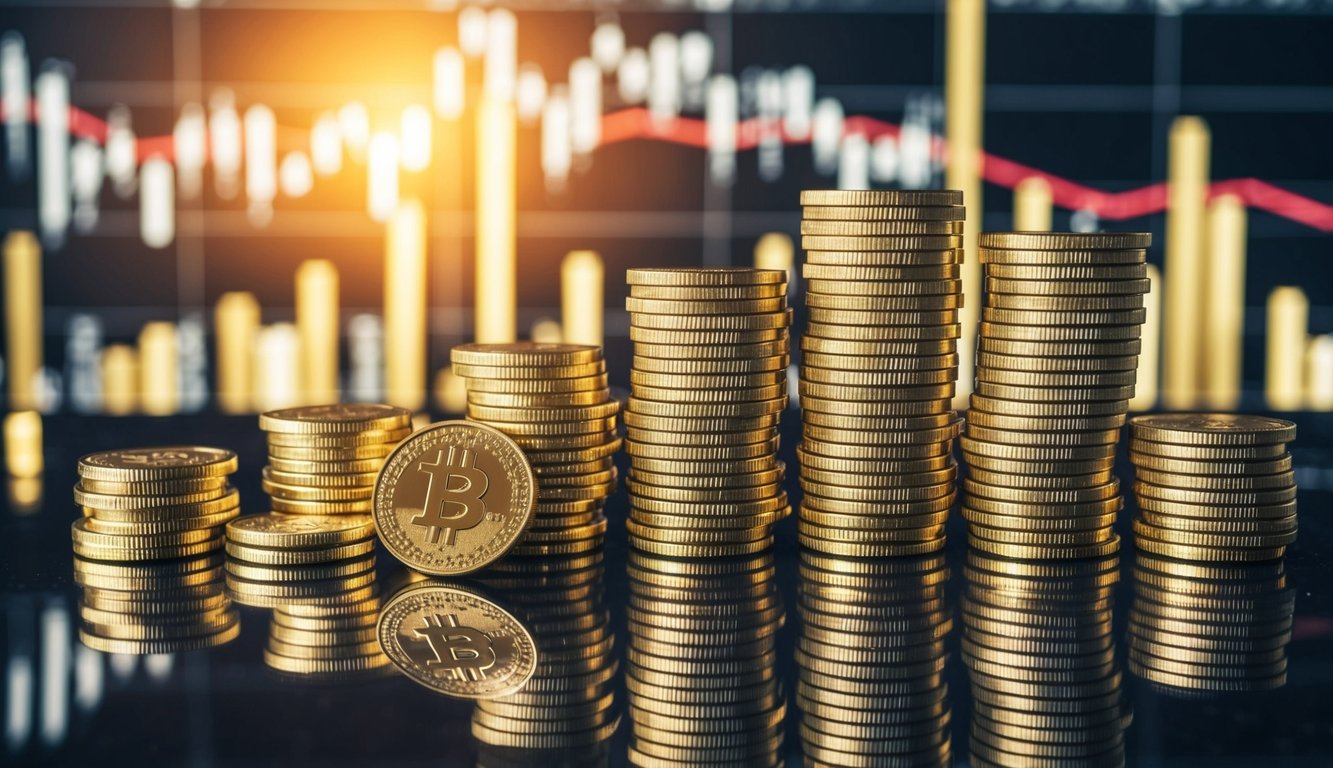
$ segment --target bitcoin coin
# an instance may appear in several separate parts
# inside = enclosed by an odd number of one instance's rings
[[[376,530],[390,552],[414,569],[433,575],[454,575],[473,572],[502,557],[520,539],[531,521],[536,497],[536,481],[525,455],[515,442],[496,429],[470,422],[446,421],[417,432],[389,455],[375,483],[374,516]]]

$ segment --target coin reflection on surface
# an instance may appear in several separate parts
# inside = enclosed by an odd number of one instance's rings
[[[774,581],[774,562],[771,553],[747,557],[700,560],[678,560],[631,551],[628,566],[630,601],[628,609],[630,644],[626,677],[632,732],[628,761],[635,766],[655,766],[675,763],[779,766],[786,706],[776,671],[776,634],[784,620],[783,604]]]
[[[395,667],[410,679],[437,692],[458,698],[481,699],[499,697],[522,690],[534,674],[538,661],[536,645],[528,629],[506,610],[472,589],[432,580],[408,585],[394,595],[382,609],[377,625],[378,643]]]
[[[802,713],[800,732],[807,765],[880,765],[947,766],[950,762],[950,711],[943,671],[947,660],[946,641],[954,623],[943,596],[949,572],[942,554],[889,560],[865,560],[835,557],[802,551],[799,608],[802,626],[796,654],[799,676],[795,700]]]
[[[532,679],[517,693],[479,701],[473,713],[472,733],[479,743],[479,766],[607,764],[609,753],[607,743],[621,720],[613,686],[618,663],[614,655],[615,639],[604,597],[602,551],[559,557],[510,557],[488,570],[483,583],[507,598],[507,605],[522,618],[536,641],[538,660]]]
[[[239,615],[224,593],[222,559],[220,553],[176,560],[139,563],[116,563],[74,558],[74,579],[82,587],[79,639],[89,648],[107,653],[141,655],[182,652],[219,646],[236,638],[240,630]]]
[[[965,630],[961,648],[971,681],[973,710],[970,745],[973,766],[1089,765],[1118,766],[1125,764],[1124,732],[1128,724],[1121,693],[1122,674],[1116,669],[1112,617],[1112,593],[1119,576],[1117,556],[1075,561],[1023,561],[1000,558],[973,550],[968,555],[963,613]]]
[[[1140,551],[1135,562],[1135,595],[1129,623],[1129,668],[1133,673],[1151,682],[1160,692],[1179,697],[1205,696],[1226,692],[1269,690],[1282,687],[1287,682],[1287,646],[1291,639],[1295,599],[1294,589],[1288,585],[1283,562],[1235,565],[1194,563],[1153,556]]]

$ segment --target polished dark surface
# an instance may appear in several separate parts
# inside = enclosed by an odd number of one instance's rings
[[[610,617],[613,706],[622,713],[620,726],[602,748],[573,757],[519,750],[499,755],[472,739],[474,703],[444,698],[395,673],[352,682],[313,682],[274,673],[262,660],[271,611],[242,606],[240,637],[219,648],[164,657],[110,657],[81,647],[77,638],[79,589],[73,580],[69,525],[78,513],[70,498],[77,456],[96,450],[187,441],[233,448],[241,454],[240,485],[245,513],[267,511],[258,478],[264,455],[263,437],[252,417],[199,416],[156,419],[46,418],[46,471],[38,504],[18,503],[33,488],[10,485],[0,523],[0,567],[4,625],[0,637],[6,661],[4,765],[491,765],[626,764],[632,731],[625,687],[631,634],[637,631],[627,620],[637,566],[625,547],[625,493],[617,493],[607,510],[612,523],[601,559],[578,563],[574,596],[549,574],[488,572],[468,581],[521,618],[537,616],[567,597]],[[1333,762],[1333,531],[1325,512],[1333,505],[1333,417],[1297,414],[1300,433],[1292,445],[1299,487],[1300,536],[1282,564],[1282,581],[1257,602],[1237,603],[1236,626],[1261,618],[1281,620],[1294,600],[1285,683],[1273,690],[1208,696],[1156,687],[1131,671],[1129,632],[1134,602],[1154,593],[1136,589],[1135,551],[1127,528],[1136,508],[1131,495],[1117,527],[1123,538],[1110,604],[1114,646],[1112,668],[1122,679],[1125,765],[1327,765]],[[801,765],[798,644],[806,634],[797,600],[812,584],[802,573],[793,520],[782,523],[772,556],[775,587],[785,620],[769,653],[755,656],[757,666],[773,664],[773,690],[786,699],[785,734],[775,758]],[[977,591],[969,571],[963,522],[951,520],[941,603],[925,606],[953,620],[943,642],[951,765],[972,765],[973,690],[961,649],[968,626],[960,609]],[[379,585],[385,598],[408,579],[404,568],[382,551],[378,555]],[[799,417],[790,411],[782,429],[790,485],[795,485],[793,447],[799,435]],[[1059,612],[1083,594],[1071,592],[1049,606]],[[837,620],[837,601],[821,600],[820,609]],[[1032,592],[1049,601],[1051,584],[1033,584]],[[718,600],[736,601],[735,593],[719,588]],[[767,680],[763,668],[746,680]],[[1130,473],[1124,462],[1118,473],[1123,482]]]

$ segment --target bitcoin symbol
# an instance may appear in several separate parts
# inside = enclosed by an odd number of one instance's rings
[[[459,625],[456,616],[452,614],[435,614],[423,618],[424,626],[413,629],[416,637],[425,639],[434,657],[425,659],[425,667],[444,667],[455,679],[476,681],[486,677],[486,671],[495,665],[497,659],[490,636],[476,629]]]
[[[416,469],[430,476],[422,512],[411,520],[412,524],[427,527],[427,541],[432,544],[440,543],[442,532],[444,545],[453,545],[457,531],[474,527],[484,519],[485,506],[481,498],[488,488],[489,481],[485,473],[474,467],[475,454],[467,449],[457,449],[451,446],[446,459],[443,451],[437,451],[434,462],[421,461]],[[460,487],[452,487],[455,477],[463,483]]]

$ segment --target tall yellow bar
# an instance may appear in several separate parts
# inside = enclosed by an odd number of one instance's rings
[[[516,118],[513,104],[484,96],[478,107],[476,139],[477,149],[476,178],[476,254],[475,339],[482,343],[508,343],[516,340]]]
[[[603,320],[605,300],[604,295],[604,268],[602,259],[598,253],[588,250],[571,251],[563,260],[561,271],[563,340],[568,343],[604,346]]]
[[[1203,384],[1202,333],[1205,277],[1202,272],[1205,250],[1205,212],[1209,173],[1210,135],[1206,123],[1198,117],[1179,117],[1172,124],[1169,139],[1168,174],[1168,205],[1166,227],[1164,319],[1163,402],[1167,408],[1192,408],[1198,403]]]
[[[1130,410],[1145,411],[1156,407],[1159,397],[1159,377],[1161,354],[1163,286],[1160,270],[1154,265],[1149,264],[1147,270],[1151,291],[1144,297],[1145,321],[1141,329],[1141,345],[1136,380],[1135,395],[1129,402]]]
[[[1014,189],[1014,216],[1013,229],[1020,231],[1050,231],[1052,224],[1052,191],[1048,182],[1040,177],[1030,177],[1020,182]]]
[[[177,337],[175,325],[167,322],[151,322],[142,327],[138,340],[139,344],[140,399],[142,412],[151,415],[169,415],[177,412],[179,405],[179,366]]]
[[[217,394],[219,407],[223,412],[235,414],[253,412],[255,405],[253,362],[254,358],[253,347],[261,322],[260,306],[253,294],[246,292],[228,292],[220,297],[215,308],[215,333],[217,353]]]
[[[7,414],[4,419],[5,466],[8,475],[13,478],[32,478],[41,475],[44,469],[43,444],[43,427],[40,414],[35,411],[18,411]]]
[[[1333,411],[1333,335],[1326,334],[1311,338],[1307,346],[1304,366],[1306,375],[1306,407],[1313,411]]]
[[[43,358],[43,323],[41,251],[37,238],[29,231],[12,231],[5,238],[3,249],[4,259],[6,350],[5,363],[8,386],[9,408],[16,410],[36,410],[40,405],[37,381]]]
[[[435,406],[447,414],[455,415],[464,413],[467,404],[466,383],[462,377],[456,375],[450,366],[446,366],[437,372],[434,385]]]
[[[111,415],[126,415],[134,412],[138,406],[139,396],[139,388],[138,355],[133,346],[118,344],[108,346],[103,350],[101,358],[101,375],[103,391],[103,407],[105,412]]]
[[[389,221],[387,231],[384,288],[385,390],[387,403],[416,411],[425,406],[427,377],[427,312],[426,213],[420,200],[408,199],[401,202]]]
[[[1245,289],[1247,221],[1245,208],[1239,196],[1223,195],[1212,201],[1208,209],[1207,256],[1203,272],[1206,278],[1203,331],[1203,399],[1206,406],[1218,410],[1233,410],[1239,407],[1241,398],[1243,333]]]
[[[301,397],[303,404],[320,404],[333,403],[339,401],[339,275],[335,266],[329,261],[321,259],[303,261],[296,271],[296,321],[299,339]]]
[[[946,165],[946,187],[963,191],[966,215],[963,243],[965,259],[961,272],[965,302],[961,312],[962,334],[958,345],[959,367],[955,407],[966,408],[973,383],[974,354],[981,298],[981,269],[976,247],[982,216],[981,156],[984,86],[985,40],[985,0],[948,0],[947,11],[945,94],[948,153]]]
[[[1307,297],[1299,287],[1279,286],[1270,293],[1267,306],[1266,375],[1265,392],[1269,408],[1281,411],[1299,410],[1305,402],[1305,385],[1304,366],[1306,350],[1309,306]]]
[[[535,343],[561,343],[566,341],[561,323],[549,318],[540,318],[533,323],[529,332],[529,338]]]

